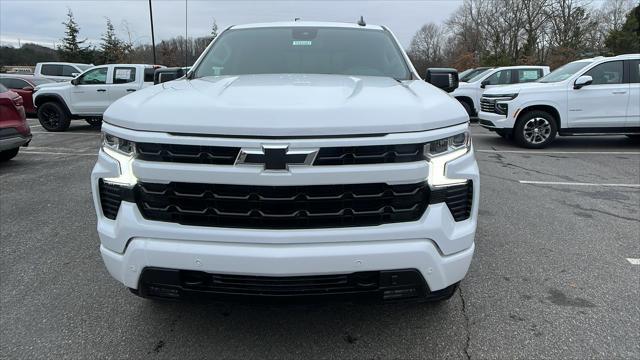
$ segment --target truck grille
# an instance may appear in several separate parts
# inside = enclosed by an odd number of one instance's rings
[[[423,150],[424,144],[405,144],[401,145],[362,146],[352,147],[341,147],[321,148],[313,165],[340,165],[363,164],[393,163],[410,162],[424,160]]]
[[[481,110],[484,112],[496,113],[495,106],[495,100],[492,100],[485,97],[482,97],[480,102],[481,104]]]
[[[317,166],[326,165],[348,165],[394,163],[411,162],[424,160],[423,151],[423,144],[402,144],[396,145],[359,146],[351,147],[331,147],[321,148],[313,164]],[[216,165],[233,165],[241,148],[233,147],[186,145],[151,143],[137,143],[136,147],[139,159],[148,161],[207,164]]]
[[[140,183],[136,188],[135,198],[142,215],[149,220],[153,220],[200,226],[275,229],[369,226],[400,222],[415,221],[421,217],[429,203],[429,186],[425,183],[403,185],[371,184],[296,186],[255,186],[185,183],[158,184],[154,183]]]
[[[192,163],[219,165],[233,165],[239,152],[240,148],[234,147],[203,146],[195,145],[165,144],[155,143],[137,143],[136,148],[139,159],[150,161],[167,162]]]

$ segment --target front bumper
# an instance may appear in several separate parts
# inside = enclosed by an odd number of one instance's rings
[[[157,268],[175,270],[195,271],[204,273],[278,277],[326,275],[416,268],[431,292],[444,289],[462,280],[468,270],[473,253],[479,198],[479,172],[473,151],[448,163],[446,173],[449,178],[470,179],[473,183],[473,204],[470,218],[456,222],[445,203],[431,204],[418,221],[359,227],[274,230],[194,226],[144,219],[135,203],[122,201],[115,220],[107,219],[101,211],[98,186],[99,179],[118,176],[119,164],[101,150],[92,175],[92,185],[98,220],[98,232],[101,242],[100,250],[107,268],[113,277],[131,289],[141,289],[141,279],[145,269]],[[311,185],[385,182],[389,184],[420,182],[427,178],[429,171],[427,162],[374,165],[312,167],[293,169],[287,174],[265,174],[256,169],[239,169],[227,166],[158,163],[136,160],[131,167],[139,181],[164,182],[176,181],[252,185]]]
[[[515,119],[509,116],[502,115],[494,113],[487,112],[481,111],[478,116],[479,120],[479,123],[481,126],[490,130],[509,129],[513,128],[515,123]]]

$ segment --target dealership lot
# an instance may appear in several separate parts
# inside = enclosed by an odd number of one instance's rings
[[[640,358],[640,267],[636,259],[640,258],[640,145],[624,137],[559,137],[550,148],[540,151],[522,149],[473,124],[472,131],[482,178],[481,203],[474,261],[459,293],[446,304],[420,304],[291,306],[283,307],[157,303],[135,297],[109,276],[100,259],[89,180],[101,133],[82,122],[74,122],[66,133],[47,133],[31,118],[34,141],[11,162],[0,165],[0,357],[5,358],[176,358],[226,357],[231,358],[271,358],[294,357],[327,358],[529,358],[533,357]]]

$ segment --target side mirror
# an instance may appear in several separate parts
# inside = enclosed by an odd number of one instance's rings
[[[154,84],[162,83],[180,78],[185,76],[186,72],[183,68],[179,67],[174,67],[172,68],[160,68],[156,70],[154,74]]]
[[[450,68],[428,68],[426,74],[425,81],[436,87],[441,89],[446,92],[452,92],[458,88],[459,83],[459,79],[457,70]]]
[[[582,76],[581,76],[575,81],[574,85],[574,89],[580,89],[585,86],[592,84],[593,80],[592,76],[584,75]]]
[[[481,82],[481,86],[480,87],[484,89],[484,87],[485,89],[487,85],[490,85],[490,81],[487,79],[486,79]]]
[[[78,79],[76,78],[72,79],[71,78],[70,83],[75,86],[78,85]]]
[[[79,73],[75,72],[70,75],[75,78],[76,77],[81,74]]]
[[[34,87],[32,86],[26,86],[22,88],[22,90],[27,91],[33,91],[34,89]]]

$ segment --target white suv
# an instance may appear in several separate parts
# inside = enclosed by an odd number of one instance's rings
[[[311,22],[287,22],[234,26],[224,31],[203,53],[186,77],[147,88],[116,101],[104,114],[103,143],[91,177],[102,256],[111,275],[141,297],[181,299],[203,294],[219,299],[260,297],[280,301],[310,297],[382,300],[450,298],[468,270],[474,250],[479,194],[479,174],[468,130],[468,117],[461,105],[447,93],[421,80],[394,36],[383,26]],[[446,87],[457,78],[455,72],[446,74]]]
[[[479,115],[481,125],[496,132],[503,137],[512,137],[521,146],[531,148],[541,148],[550,144],[557,135],[599,135],[624,134],[636,139],[640,134],[640,53],[613,57],[602,57],[576,61],[560,67],[547,76],[534,83],[510,86],[487,91],[482,98],[482,110]]]
[[[452,94],[464,107],[470,117],[475,117],[480,109],[480,100],[483,93],[487,90],[511,84],[516,84],[532,82],[549,73],[549,66],[528,66],[515,66],[491,68],[478,68],[462,77],[458,88]]]

